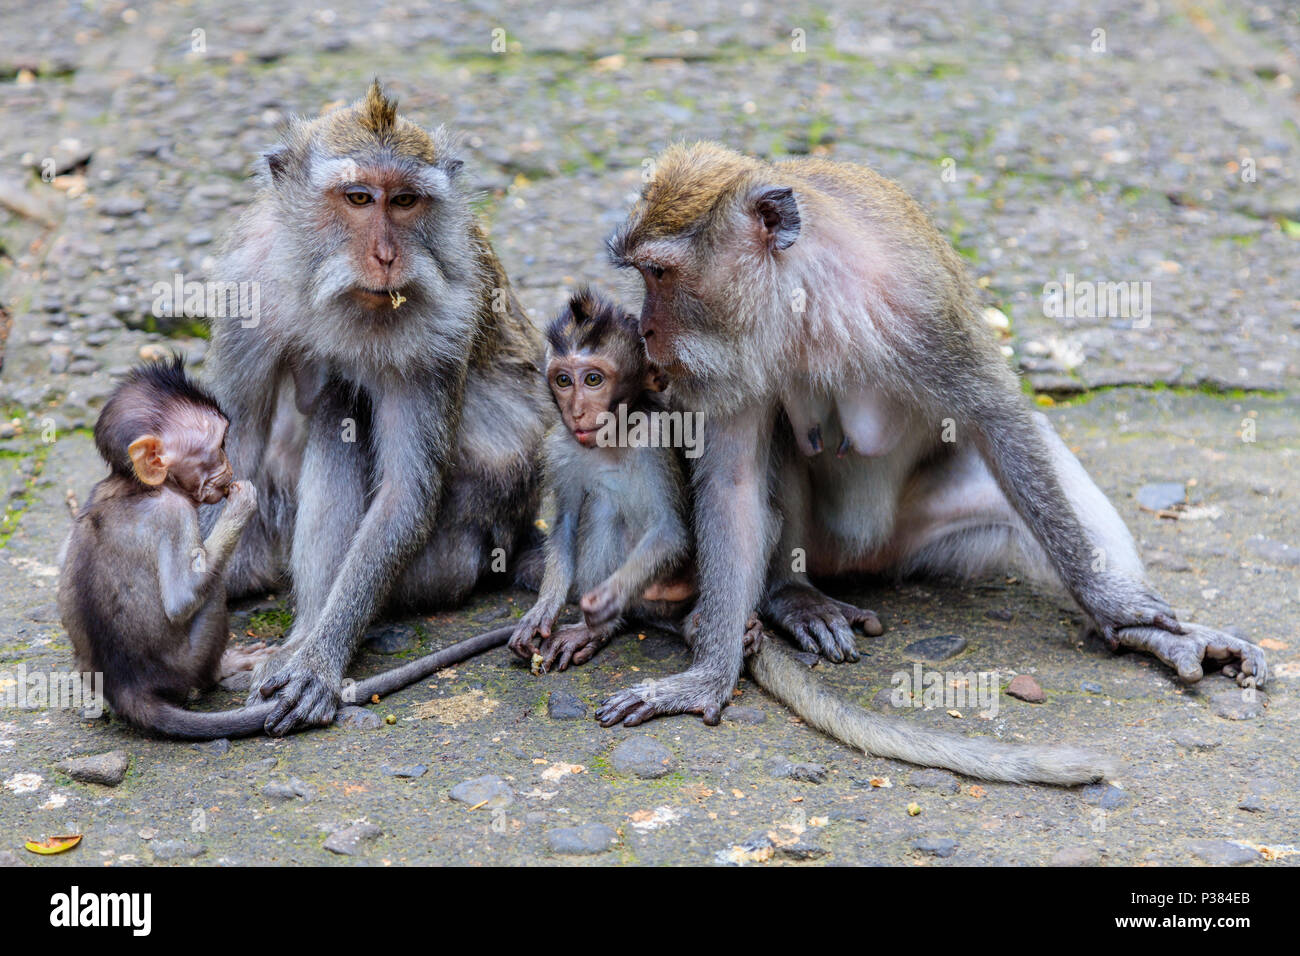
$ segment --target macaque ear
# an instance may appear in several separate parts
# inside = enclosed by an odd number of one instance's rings
[[[144,484],[150,486],[159,486],[166,480],[168,471],[167,462],[164,455],[162,439],[154,435],[144,435],[131,443],[128,447],[128,453],[131,459],[136,477]]]
[[[661,392],[667,389],[669,385],[669,377],[667,373],[656,365],[650,365],[646,373],[644,386],[645,390],[653,392]]]
[[[449,179],[454,179],[461,171],[464,165],[464,161],[456,158],[449,158],[443,160],[440,164]]]
[[[288,148],[280,147],[264,153],[273,181],[278,183],[284,179],[288,166]]]
[[[773,187],[762,190],[753,197],[753,209],[774,248],[780,250],[790,247],[798,237],[801,229],[801,220],[794,192],[790,187]]]

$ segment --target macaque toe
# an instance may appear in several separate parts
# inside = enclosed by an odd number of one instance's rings
[[[1182,682],[1195,683],[1203,678],[1205,660],[1232,665],[1230,674],[1243,686],[1261,686],[1267,677],[1267,665],[1262,649],[1247,640],[1197,624],[1182,624],[1180,632],[1172,632],[1161,627],[1141,625],[1119,628],[1113,632],[1115,644],[1146,652],[1156,657],[1175,670]]]
[[[331,722],[337,710],[338,692],[314,671],[298,668],[286,669],[262,686],[260,692],[263,697],[275,697],[276,704],[265,720],[264,727],[270,736],[283,736],[299,728],[324,725]]]

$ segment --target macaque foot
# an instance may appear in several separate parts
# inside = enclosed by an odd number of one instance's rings
[[[660,680],[651,680],[611,695],[597,710],[596,717],[602,726],[609,727],[621,723],[628,727],[633,727],[655,717],[686,713],[699,714],[708,726],[719,724],[722,709],[730,695],[730,688],[723,683],[711,686],[694,675],[683,673]]]
[[[282,736],[301,728],[327,725],[334,719],[340,700],[341,678],[327,675],[297,655],[279,654],[272,660],[273,673],[254,683],[254,688],[250,696],[250,703],[274,699],[276,705],[264,721],[265,731],[272,736]]]
[[[561,627],[551,636],[543,641],[539,651],[543,659],[540,668],[545,673],[553,670],[564,671],[570,664],[579,665],[586,663],[602,647],[608,642],[609,636],[588,628],[585,624],[572,624]]]
[[[218,680],[226,680],[240,673],[251,673],[260,662],[274,655],[274,651],[263,642],[244,645],[230,644],[222,655],[218,667]]]
[[[857,661],[859,657],[852,628],[857,624],[868,636],[879,636],[884,630],[874,612],[833,599],[811,586],[792,584],[780,588],[767,600],[764,616],[787,634],[806,652],[817,653],[834,662]]]
[[[760,650],[763,635],[763,625],[760,616],[755,612],[750,615],[746,625],[746,630],[743,636],[743,656],[748,657]]]
[[[1156,626],[1134,626],[1118,629],[1115,633],[1117,645],[1143,651],[1156,657],[1175,670],[1182,681],[1193,684],[1203,678],[1203,661],[1236,662],[1225,665],[1234,669],[1237,682],[1242,686],[1262,686],[1267,678],[1267,663],[1262,649],[1255,644],[1211,628],[1196,624],[1183,623],[1184,633],[1175,633]]]

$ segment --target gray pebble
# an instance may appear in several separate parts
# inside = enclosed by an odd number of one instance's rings
[[[958,845],[956,841],[950,838],[934,838],[926,837],[914,842],[913,849],[925,854],[941,858],[948,858],[954,856]]]
[[[472,806],[482,805],[489,809],[503,808],[512,804],[514,800],[513,790],[503,779],[495,775],[485,775],[461,783],[452,788],[449,795],[452,800]]]
[[[394,625],[381,628],[368,633],[364,639],[365,649],[382,654],[394,654],[403,652],[414,646],[416,637],[414,629],[408,626],[400,625]]]
[[[376,714],[366,708],[358,706],[341,706],[334,719],[334,725],[351,730],[371,730],[383,726],[383,720]]]
[[[1128,795],[1122,790],[1110,784],[1104,783],[1087,785],[1080,790],[1080,796],[1086,804],[1104,809],[1115,809],[1128,802]]]
[[[1139,507],[1147,511],[1155,512],[1168,510],[1185,501],[1186,493],[1184,484],[1179,482],[1164,482],[1143,485],[1137,492],[1136,497]]]
[[[587,706],[579,697],[566,691],[554,690],[548,695],[547,714],[550,719],[560,720],[569,719],[584,719],[587,715]]]
[[[1209,751],[1221,746],[1221,740],[1201,730],[1188,729],[1173,732],[1172,738],[1177,745],[1189,749],[1201,751]]]
[[[206,853],[206,847],[178,840],[151,842],[150,847],[155,857],[160,860],[168,860],[190,858],[196,858]]]
[[[966,649],[968,643],[966,639],[957,635],[939,635],[914,642],[906,646],[903,651],[903,657],[933,662],[937,662],[949,659],[956,656]]]
[[[606,825],[593,823],[582,826],[554,829],[547,831],[546,836],[549,847],[553,853],[569,855],[591,855],[607,852],[617,841],[617,834],[614,829]]]
[[[672,771],[675,765],[675,758],[668,748],[653,738],[642,735],[626,738],[614,750],[611,759],[613,766],[621,772],[648,779],[663,777]]]
[[[1213,865],[1241,865],[1259,861],[1261,856],[1255,850],[1222,840],[1196,840],[1188,842],[1188,848],[1193,855],[1202,860]]]
[[[131,197],[121,196],[107,198],[99,204],[98,209],[101,215],[121,218],[135,215],[145,210],[145,204],[143,200]]]
[[[1101,854],[1095,849],[1090,847],[1074,846],[1064,848],[1056,852],[1051,859],[1050,865],[1063,867],[1070,866],[1094,866],[1100,864]]]
[[[417,764],[406,767],[393,768],[385,766],[383,769],[392,776],[407,779],[413,779],[421,777],[427,773],[428,768],[425,765]]]
[[[936,769],[927,769],[912,772],[907,781],[909,785],[917,788],[934,790],[940,793],[953,794],[960,791],[960,783],[957,777],[950,772]]]
[[[220,739],[193,744],[192,748],[203,753],[214,755],[222,755],[228,752],[231,748],[231,741],[225,737]]]
[[[741,705],[730,705],[723,710],[722,715],[723,719],[735,723],[751,725],[756,725],[764,723],[768,717],[764,711],[756,707]]]
[[[1247,546],[1257,555],[1274,564],[1284,566],[1300,566],[1300,548],[1261,536],[1255,536],[1247,539]]]
[[[271,800],[286,801],[300,798],[305,799],[310,799],[312,795],[311,791],[304,782],[296,778],[292,778],[287,782],[282,783],[278,782],[268,783],[262,787],[261,792],[263,796]]]
[[[56,764],[56,768],[66,773],[75,780],[85,783],[93,783],[109,786],[115,786],[121,783],[129,767],[130,759],[124,751],[115,750],[103,754],[78,758],[70,758]]]
[[[1101,684],[1093,681],[1083,681],[1080,685],[1081,689],[1092,694],[1100,694],[1104,692],[1104,689]]]
[[[817,784],[824,782],[827,778],[828,772],[826,767],[820,764],[812,763],[795,762],[779,759],[771,763],[770,772],[773,777],[780,779],[789,779]]]
[[[361,823],[336,831],[329,836],[324,843],[324,848],[331,852],[342,855],[354,855],[360,848],[363,843],[371,842],[382,835],[382,830],[376,825],[372,823]]]

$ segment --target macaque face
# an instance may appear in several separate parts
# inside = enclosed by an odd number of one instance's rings
[[[653,363],[670,371],[677,362],[677,339],[681,332],[677,311],[682,291],[679,275],[675,268],[654,262],[636,264],[646,288],[638,329],[645,342],[646,351]]]
[[[166,479],[197,503],[216,503],[226,497],[233,477],[232,470],[224,450],[224,441],[228,426],[227,420],[210,412],[187,417],[185,422],[164,433],[161,448],[161,458],[166,468]]]
[[[552,359],[548,366],[547,378],[566,427],[585,448],[595,446],[599,423],[598,418],[602,413],[613,410],[619,394],[619,373],[612,363],[599,356],[579,353]]]
[[[389,168],[359,169],[356,177],[331,191],[330,197],[333,213],[343,225],[348,235],[348,253],[355,275],[355,285],[350,291],[351,297],[366,309],[397,308],[398,293],[412,278],[411,250],[419,247],[411,233],[420,217],[427,212],[431,199],[409,183],[401,171]]]

